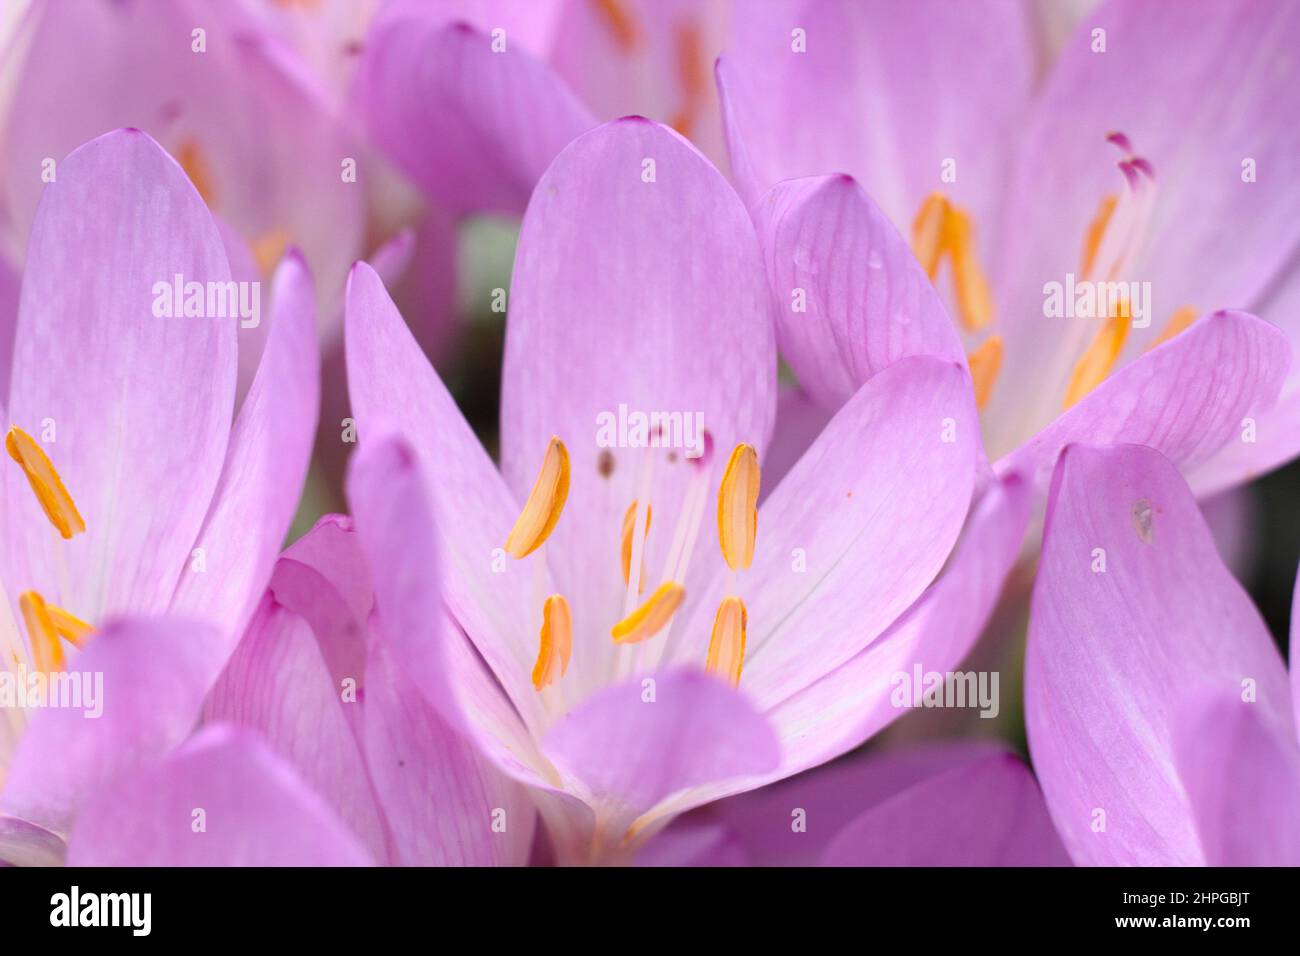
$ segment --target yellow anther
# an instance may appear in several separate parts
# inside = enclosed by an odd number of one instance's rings
[[[532,673],[532,680],[537,691],[554,682],[566,673],[572,650],[572,617],[568,601],[560,594],[554,594],[547,598],[544,605],[538,657]]]
[[[252,241],[251,250],[255,261],[261,275],[268,278],[284,254],[292,239],[291,233],[282,228],[274,228],[259,235]]]
[[[944,248],[944,227],[949,213],[950,205],[945,197],[936,191],[925,198],[914,220],[912,228],[912,250],[925,269],[931,281],[936,280]]]
[[[699,30],[693,22],[685,21],[678,24],[674,32],[674,47],[677,77],[683,96],[683,103],[668,124],[684,136],[692,135],[696,120],[705,104],[710,87],[708,66],[709,60],[705,53]]]
[[[744,659],[747,621],[747,612],[742,600],[735,596],[728,596],[721,602],[716,615],[706,661],[706,670],[727,680],[734,686],[738,686]]]
[[[1107,377],[1114,366],[1125,343],[1130,323],[1130,310],[1127,302],[1121,302],[1074,367],[1064,400],[1064,408],[1069,409]]]
[[[1117,207],[1118,199],[1116,195],[1111,194],[1103,197],[1097,211],[1086,230],[1084,244],[1081,273],[1085,278],[1090,277],[1108,225]]]
[[[982,409],[986,406],[999,373],[1003,355],[1003,342],[1000,336],[992,335],[967,356],[973,383],[977,408]]]
[[[1170,340],[1185,331],[1197,319],[1197,310],[1190,306],[1183,306],[1175,311],[1158,336],[1148,348],[1152,349]]]
[[[623,522],[621,544],[621,560],[624,585],[629,584],[634,540],[635,520],[638,504],[635,500],[627,509]],[[644,524],[643,535],[648,536],[651,520],[652,506],[647,503]],[[639,590],[644,591],[645,577],[643,568]]]
[[[34,665],[37,670],[46,673],[62,670],[64,663],[63,651],[56,626],[53,621],[48,607],[40,594],[34,591],[28,591],[21,594],[19,598],[20,611],[23,617],[32,651]]]
[[[683,601],[685,594],[683,586],[670,580],[660,585],[646,601],[612,628],[611,635],[616,644],[637,643],[655,635],[668,623]]]
[[[719,541],[724,559],[732,570],[748,569],[752,562],[756,537],[757,507],[760,485],[760,467],[755,449],[750,445],[742,443],[735,447],[727,464],[720,487],[718,502],[718,523]]]
[[[47,517],[65,540],[86,530],[86,526],[72,498],[50,460],[37,442],[18,426],[12,425],[6,437],[5,446],[12,459],[22,467],[30,485]]]
[[[178,147],[176,159],[205,203],[210,207],[215,199],[215,179],[207,160],[197,141],[191,138],[183,141]]]
[[[66,611],[58,606],[46,603],[45,607],[49,614],[50,619],[59,636],[67,640],[78,648],[84,647],[87,638],[96,630],[91,625]]]
[[[968,213],[963,209],[952,204],[943,194],[936,192],[927,196],[913,221],[912,234],[912,249],[932,281],[936,280],[942,259],[946,255],[951,262],[958,317],[964,329],[969,332],[978,331],[991,322],[994,316],[993,303],[987,280],[975,255],[974,228]]]
[[[516,558],[524,558],[543,544],[555,528],[567,499],[570,485],[570,465],[566,447],[558,437],[552,437],[548,445],[540,472],[521,513],[504,544],[506,552]]]

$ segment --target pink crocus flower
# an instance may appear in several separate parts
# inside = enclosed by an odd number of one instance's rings
[[[860,384],[901,354],[969,352],[987,449],[1001,467],[1021,467],[1045,485],[1057,452],[1070,441],[1143,443],[1159,449],[1182,467],[1202,495],[1245,481],[1300,452],[1300,372],[1288,371],[1300,283],[1293,256],[1300,233],[1300,130],[1285,106],[1300,76],[1292,51],[1300,31],[1300,12],[1290,3],[1105,3],[1080,26],[1038,87],[1032,25],[1026,5],[812,1],[764,3],[735,23],[733,39],[717,68],[736,185],[755,216],[778,309],[778,342],[812,404],[824,411],[838,407]],[[1074,312],[1084,286],[1099,297],[1110,282],[1119,305],[1095,299],[1090,316]],[[890,222],[905,235],[925,271],[919,271],[884,228]],[[1240,312],[1217,312],[1225,307],[1255,311],[1282,329]],[[959,320],[960,337],[953,333],[940,302]],[[1057,286],[1063,317],[1048,313]]]
[[[1300,861],[1300,748],[1297,744],[1297,617],[1293,604],[1291,677],[1261,616],[1223,563],[1188,485],[1167,458],[1142,446],[1079,446],[1067,448],[1055,470],[1029,629],[1025,684],[1025,707],[1030,750],[1054,821],[1075,863],[1099,865],[1297,865]]]
[[[598,128],[571,143],[542,177],[524,220],[511,289],[503,388],[500,474],[415,345],[373,270],[358,264],[350,278],[346,323],[349,383],[361,444],[352,504],[362,538],[377,542],[370,562],[379,604],[400,665],[447,718],[503,770],[531,788],[562,862],[623,859],[676,812],[813,767],[855,746],[900,713],[889,703],[889,675],[915,660],[960,659],[987,615],[1027,517],[1027,487],[1016,475],[987,483],[971,510],[979,441],[969,378],[960,363],[921,356],[896,362],[862,387],[755,513],[759,463],[767,446],[776,391],[774,346],[761,261],[750,218],[726,181],[694,148],[663,126],[633,116]],[[621,410],[702,415],[712,452],[691,460],[686,450],[600,436],[599,427]],[[441,567],[441,603],[424,592],[433,566]],[[967,537],[949,557],[969,510]],[[926,591],[947,559],[949,571]]]
[[[760,789],[723,800],[681,818],[643,848],[636,864],[645,866],[691,865],[770,866],[1058,866],[1070,863],[1030,770],[1004,745],[990,741],[952,741],[851,758]]]
[[[0,673],[9,689],[58,674],[102,676],[102,714],[86,720],[82,710],[12,706],[0,708],[0,813],[25,832],[64,837],[85,795],[124,769],[171,748],[192,728],[204,698],[257,602],[293,513],[306,469],[318,398],[318,360],[312,280],[300,256],[292,250],[276,270],[273,299],[265,310],[270,332],[257,375],[233,423],[238,318],[159,314],[159,284],[170,287],[178,274],[203,288],[230,289],[231,271],[216,223],[180,166],[148,134],[122,129],[92,141],[64,158],[36,213],[26,259],[7,403],[6,467],[0,471],[5,534],[0,560]]]

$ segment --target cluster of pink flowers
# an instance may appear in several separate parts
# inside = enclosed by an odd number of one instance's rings
[[[164,4],[30,0],[0,17],[0,396],[7,427],[0,479],[0,863],[122,865],[1300,864],[1300,679],[1220,555],[1201,505],[1300,455],[1300,115],[1300,5],[1282,0],[1048,4],[1027,0],[589,0]],[[436,370],[460,367],[465,297],[504,323],[499,430],[483,442]],[[465,225],[491,217],[519,225],[508,289],[465,283]],[[908,728],[855,753],[906,713],[934,707],[956,712]]]

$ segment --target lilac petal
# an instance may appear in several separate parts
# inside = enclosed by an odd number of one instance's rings
[[[239,638],[266,583],[296,509],[315,434],[319,391],[319,357],[316,335],[316,317],[310,273],[297,253],[290,253],[276,272],[270,334],[259,370],[232,430],[224,469],[204,525],[194,544],[205,552],[201,573],[192,560],[183,574],[171,607],[174,612],[217,622],[230,649]]]
[[[885,751],[860,757],[855,756],[710,804],[670,826],[646,848],[688,826],[709,823],[724,830],[741,848],[754,865],[814,865],[837,836],[857,818],[923,782],[1004,752],[1003,746],[990,742],[961,742]]]
[[[267,596],[207,701],[204,720],[210,723],[228,723],[254,732],[312,788],[362,843],[377,862],[390,860],[389,838],[359,737],[349,724],[354,710],[357,725],[369,694],[364,671],[357,669],[336,679],[327,664],[317,638],[307,620]],[[323,579],[316,577],[315,601],[346,614],[346,608]],[[364,662],[364,633],[354,630],[352,635]],[[343,681],[350,678],[356,693],[347,694]]]
[[[837,410],[868,379],[900,357],[911,355],[932,355],[962,364],[965,358],[958,335],[931,282],[909,246],[892,223],[849,175],[837,175],[784,181],[765,193],[752,210],[764,252],[777,315],[778,346],[805,390],[823,407]]]
[[[1254,702],[1244,702],[1240,694],[1230,692],[1194,702],[1181,711],[1182,722],[1175,736],[1175,756],[1209,866],[1300,866],[1300,753],[1292,730],[1281,736],[1264,722]]]
[[[206,691],[216,678],[225,656],[213,648],[218,638],[209,626],[180,619],[114,619],[97,632],[68,669],[69,675],[82,675],[83,696],[87,686],[96,699],[90,707],[45,708],[34,713],[11,764],[0,799],[0,810],[58,832],[65,832],[82,801],[114,777],[166,752],[184,738],[198,718]]]
[[[998,463],[998,469],[1012,467],[1032,475],[1039,486],[1045,486],[1062,449],[1070,443],[1144,444],[1161,452],[1181,467],[1192,468],[1243,435],[1242,419],[1250,413],[1267,407],[1275,400],[1290,362],[1290,348],[1284,336],[1269,324],[1245,312],[1221,311],[1206,317],[1178,336],[1115,373],[1029,441]]]
[[[962,367],[927,356],[900,360],[873,378],[840,410],[825,431],[760,508],[754,563],[744,574],[718,577],[682,630],[676,660],[703,662],[716,607],[729,588],[742,597],[748,610],[748,639],[741,685],[766,711],[845,664],[886,630],[934,580],[957,539],[971,499],[979,434],[969,378]]]
[[[837,835],[820,860],[825,866],[1064,866],[1070,862],[1052,823],[1033,775],[1017,756],[1005,752],[986,757],[929,778],[862,814]]]
[[[690,144],[664,126],[632,116],[602,126],[578,138],[556,159],[539,184],[522,226],[512,282],[502,392],[502,471],[520,502],[528,494],[552,435],[566,442],[571,464],[570,504],[547,543],[547,561],[561,590],[578,612],[576,644],[590,649],[572,660],[576,684],[595,687],[612,672],[618,650],[608,639],[608,629],[626,614],[618,551],[624,512],[640,494],[648,456],[652,456],[654,527],[644,553],[648,576],[665,568],[693,469],[683,447],[659,453],[631,446],[634,438],[599,432],[602,419],[614,425],[623,406],[628,414],[677,413],[684,425],[678,444],[687,443],[686,426],[700,423],[713,439],[712,493],[733,446],[745,441],[764,453],[772,427],[776,394],[776,358],[767,292],[758,244],[749,217],[729,184]],[[716,553],[707,532],[700,534],[688,565],[703,572]],[[696,582],[690,577],[684,582],[689,602]]]
[[[161,762],[115,780],[88,802],[69,841],[69,864],[76,866],[361,866],[370,862],[364,849],[314,792],[252,735],[225,726],[205,729]]]
[[[890,696],[899,674],[911,676],[918,665],[924,673],[954,671],[972,649],[994,609],[1005,578],[1015,563],[1030,515],[1031,498],[1027,484],[1013,473],[994,485],[973,505],[966,529],[942,575],[890,629],[841,666],[778,704],[768,716],[784,742],[785,756],[781,770],[784,776],[812,767],[851,749],[907,712],[894,704]]]
[[[1290,674],[1292,694],[1292,702],[1297,732],[1300,733],[1300,573],[1298,573],[1293,593],[1289,641],[1288,646],[1290,650]]]
[[[531,851],[536,812],[523,787],[501,774],[475,750],[473,742],[437,716],[433,708],[404,673],[385,641],[373,643],[366,676],[365,734],[367,763],[392,832],[397,861],[406,865],[525,865]]]
[[[346,328],[349,390],[361,444],[385,434],[400,434],[417,456],[424,486],[408,490],[432,522],[427,528],[382,504],[388,517],[380,524],[393,536],[391,546],[368,553],[383,603],[385,585],[401,591],[387,602],[389,615],[409,611],[423,634],[437,622],[421,589],[435,572],[432,564],[394,564],[393,578],[387,579],[377,570],[394,561],[407,544],[438,551],[442,598],[529,727],[540,725],[540,706],[529,676],[536,657],[540,607],[534,605],[534,569],[516,562],[505,564],[503,572],[495,573],[493,552],[501,548],[518,513],[518,505],[449,394],[415,342],[372,268],[359,262],[349,280]],[[383,504],[386,493],[379,479],[372,487],[373,501]],[[354,491],[351,506],[360,517],[364,505]],[[395,450],[394,468],[412,469]],[[436,541],[420,538],[436,533]]]
[[[594,118],[555,74],[506,33],[504,52],[493,52],[494,37],[462,22],[450,23],[433,11],[381,19],[366,38],[353,96],[376,142],[434,203],[454,213],[487,212],[517,213],[523,209],[539,176],[565,144],[595,123]]]
[[[952,4],[937,0],[899,4],[884,0],[815,4],[789,1],[760,3],[733,19],[734,36],[717,72],[732,169],[742,195],[750,205],[769,187],[780,180],[845,171],[860,181],[899,228],[907,227],[927,194],[938,189],[973,211],[977,228],[992,233],[1009,144],[1033,83],[1035,66],[1028,18],[1023,4]],[[958,162],[956,178],[943,176],[947,158]],[[802,31],[807,52],[796,52],[795,29]]]
[[[776,767],[781,750],[771,729],[747,697],[712,676],[689,670],[662,671],[652,679],[627,681],[604,688],[575,708],[545,736],[544,751],[558,766],[580,780],[598,806],[606,806],[611,825],[626,825],[671,793],[709,783],[765,773]]]
[[[33,228],[23,285],[9,405],[10,419],[38,440],[53,434],[47,452],[85,520],[87,531],[66,542],[57,537],[25,481],[7,474],[6,533],[23,578],[9,582],[11,589],[39,589],[44,597],[93,624],[113,613],[159,613],[167,608],[217,484],[229,434],[235,384],[237,318],[154,317],[155,283],[170,283],[177,273],[194,282],[230,281],[226,256],[214,221],[179,167],[147,134],[119,129],[80,148],[60,163],[57,180],[48,186]]]
[[[1043,547],[1032,604],[1025,678],[1026,721],[1032,758],[1054,820],[1074,861],[1081,864],[1197,864],[1205,859],[1175,762],[1175,741],[1183,703],[1201,690],[1241,694],[1249,687],[1258,699],[1259,720],[1280,732],[1292,726],[1286,671],[1266,628],[1244,591],[1222,564],[1191,493],[1171,462],[1155,451],[1137,446],[1072,446],[1062,453],[1052,485]]]
[[[21,818],[0,814],[0,866],[57,866],[63,863],[66,852],[66,845],[63,839],[49,830]]]

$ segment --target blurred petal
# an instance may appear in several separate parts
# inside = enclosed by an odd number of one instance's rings
[[[1282,737],[1262,721],[1254,702],[1244,702],[1240,694],[1218,694],[1183,708],[1181,725],[1175,737],[1175,756],[1209,866],[1300,866],[1300,753],[1293,733]]]
[[[1243,435],[1243,416],[1267,407],[1275,400],[1290,361],[1290,348],[1284,336],[1268,323],[1246,313],[1223,311],[1200,320],[1183,333],[1114,374],[997,466],[1023,470],[1044,487],[1062,449],[1070,443],[1117,444],[1144,444],[1162,453],[1182,468],[1191,469]]]
[[[571,144],[546,171],[525,217],[515,260],[504,362],[502,401],[502,472],[520,502],[530,490],[552,435],[566,442],[571,463],[570,504],[548,542],[546,559],[560,589],[578,609],[575,643],[593,650],[573,658],[574,680],[581,687],[595,686],[610,675],[618,650],[608,639],[608,629],[626,614],[619,551],[623,515],[638,493],[648,450],[600,446],[598,426],[625,406],[629,413],[679,413],[685,426],[699,421],[715,443],[710,487],[715,493],[728,453],[743,441],[764,452],[771,432],[776,398],[776,359],[769,303],[758,245],[749,217],[729,184],[688,142],[661,125],[636,117],[602,125]],[[645,557],[649,575],[664,566],[690,478],[696,473],[680,448],[657,455],[651,490],[656,526],[667,530],[648,536]],[[699,570],[714,545],[700,533],[690,564]],[[689,601],[695,585],[690,578],[684,582]]]
[[[1175,762],[1175,739],[1184,702],[1201,691],[1257,695],[1260,721],[1275,731],[1293,734],[1287,674],[1267,629],[1242,588],[1222,565],[1189,489],[1169,460],[1148,448],[1071,446],[1062,454],[1053,480],[1042,554],[1032,604],[1025,678],[1026,723],[1033,762],[1055,822],[1074,861],[1081,864],[1188,865],[1206,861]]]
[[[764,252],[777,315],[778,344],[805,391],[827,409],[836,409],[851,397],[864,382],[898,358],[911,355],[931,355],[959,363],[966,361],[955,328],[923,267],[896,228],[850,176],[838,175],[785,181],[768,190],[752,210]]]
[[[183,574],[172,604],[174,612],[209,619],[220,626],[228,647],[234,648],[270,576],[271,570],[297,508],[315,433],[320,388],[315,306],[310,274],[298,254],[290,253],[278,269],[273,292],[272,327],[258,372],[231,433],[225,465],[210,510],[194,545],[205,553],[202,573],[191,564]]]
[[[1054,830],[1033,775],[1017,756],[1004,752],[972,761],[962,767],[932,776],[859,816],[836,836],[821,859],[823,866],[1063,866],[1071,862]]]
[[[751,864],[744,847],[736,836],[726,826],[682,821],[674,824],[653,839],[636,855],[636,866],[651,867],[747,866]]]
[[[573,138],[596,122],[563,81],[506,32],[504,51],[494,52],[495,38],[463,22],[448,23],[443,15],[430,11],[380,19],[366,39],[354,97],[378,146],[437,204],[457,214],[487,211],[518,213],[523,209],[536,182],[556,154]]]
[[[62,864],[66,853],[66,843],[57,834],[21,818],[0,814],[0,866],[57,866]]]
[[[41,162],[47,157],[58,159],[83,142],[116,126],[144,129],[187,165],[213,211],[231,224],[248,243],[267,248],[267,274],[284,243],[299,245],[313,266],[323,300],[337,289],[348,265],[359,253],[363,225],[362,186],[343,180],[341,162],[359,153],[320,87],[289,49],[268,33],[247,4],[212,4],[197,0],[178,0],[161,6],[135,3],[92,3],[79,10],[61,3],[41,3],[32,42],[17,70],[14,95],[23,108],[11,112],[3,149],[4,168],[32,172],[6,177],[2,189],[21,235],[31,220],[39,194]],[[204,51],[196,53],[194,29],[203,29]]]
[[[70,841],[69,864],[75,866],[363,866],[370,862],[358,841],[311,790],[252,735],[227,727],[209,727],[155,765],[122,777],[95,795],[79,818]]]
[[[733,171],[741,193],[750,204],[779,180],[841,172],[854,176],[900,228],[909,224],[925,195],[937,189],[973,211],[977,227],[993,232],[1008,148],[1033,83],[1034,55],[1028,20],[1022,3],[952,4],[937,0],[899,4],[884,0],[810,3],[789,1],[754,4],[733,19],[733,39],[718,68],[718,80]],[[943,180],[943,163],[951,158],[958,163],[955,181]],[[807,52],[794,52],[801,39]]]
[[[10,767],[0,799],[0,811],[64,834],[82,801],[120,773],[128,772],[174,747],[193,727],[201,711],[204,694],[216,677],[224,657],[215,651],[216,635],[208,626],[179,619],[117,619],[98,630],[68,670],[69,680],[79,674],[83,707],[48,707],[34,712]]]
[[[85,520],[87,531],[67,542],[56,538],[26,483],[8,476],[6,534],[26,575],[9,586],[40,589],[45,597],[93,624],[108,614],[166,610],[218,482],[229,434],[235,383],[237,318],[154,317],[155,283],[230,281],[227,260],[216,225],[178,165],[145,133],[119,129],[80,148],[60,163],[58,180],[49,184],[32,232],[22,292],[9,407],[10,420],[38,439],[52,433],[47,452]]]
[[[753,568],[733,578],[722,574],[705,594],[674,652],[676,661],[703,661],[713,614],[728,588],[742,597],[748,610],[749,636],[741,685],[766,711],[846,663],[893,624],[935,578],[956,541],[970,503],[979,435],[969,380],[962,367],[926,356],[900,360],[870,380],[841,410],[760,509]]]

